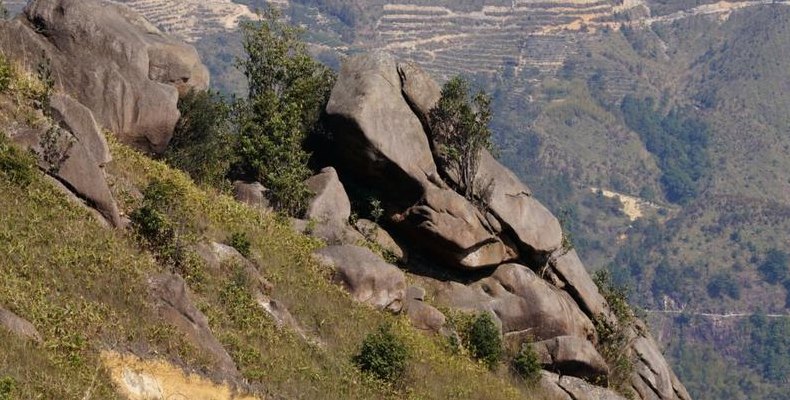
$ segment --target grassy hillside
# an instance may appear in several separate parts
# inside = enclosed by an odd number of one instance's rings
[[[226,265],[216,272],[197,262],[184,272],[197,305],[208,317],[212,331],[233,357],[248,385],[247,391],[269,398],[413,398],[518,399],[529,390],[504,371],[494,373],[464,357],[453,354],[442,338],[418,333],[404,320],[355,303],[344,291],[329,282],[330,271],[316,264],[309,254],[319,243],[293,232],[285,220],[247,208],[222,194],[199,189],[185,175],[111,140],[114,161],[109,167],[115,193],[127,214],[139,205],[139,190],[155,180],[173,189],[171,215],[184,217],[178,227],[184,242],[226,241],[233,232],[244,232],[251,241],[251,256],[262,276],[274,285],[270,296],[286,305],[316,344],[312,344],[293,332],[279,328],[254,302],[248,277],[238,266]],[[30,158],[3,143],[0,158],[4,166],[0,178],[0,254],[0,303],[33,323],[43,336],[42,344],[30,344],[0,332],[0,377],[12,398],[81,398],[88,393],[94,398],[108,399],[117,397],[99,357],[101,349],[134,353],[145,358],[164,358],[186,369],[210,374],[212,366],[202,353],[183,340],[181,334],[158,319],[147,295],[146,278],[166,269],[129,233],[104,229],[88,212],[70,202],[33,167]],[[411,360],[402,384],[390,387],[357,371],[351,360],[366,335],[385,323],[393,324],[397,336],[406,342]],[[29,182],[18,179],[15,171],[23,171]]]

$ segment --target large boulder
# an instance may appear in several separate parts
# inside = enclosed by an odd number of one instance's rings
[[[407,316],[414,327],[421,330],[435,332],[440,332],[446,321],[446,317],[439,310],[425,302],[425,291],[422,287],[411,286],[405,291],[402,310]]]
[[[403,197],[407,203],[420,197],[422,183],[438,174],[426,135],[420,121],[411,109],[401,93],[401,81],[394,58],[389,54],[378,52],[354,56],[348,59],[343,65],[336,84],[332,91],[326,110],[333,137],[332,157],[341,173],[352,175],[358,179],[374,183],[391,192],[392,196]]]
[[[406,210],[404,214],[396,216],[396,220],[400,222],[406,231],[415,237],[415,241],[439,257],[447,264],[469,269],[481,268],[495,266],[507,261],[514,260],[517,256],[517,252],[503,243],[492,231],[485,218],[473,205],[462,196],[452,190],[428,186],[424,196],[417,204]]]
[[[492,275],[467,285],[455,282],[448,282],[438,290],[437,301],[451,307],[472,311],[488,311],[494,314],[501,327],[503,333],[518,333],[522,339],[543,340],[550,339],[560,336],[572,336],[593,341],[595,340],[595,331],[591,321],[581,311],[568,294],[550,285],[526,267],[518,264],[506,264],[497,268]]]
[[[546,255],[562,246],[562,229],[556,217],[544,206],[532,197],[531,192],[511,171],[502,165],[487,151],[483,149],[475,179],[477,187],[490,187],[491,192],[487,202],[491,211],[514,235],[514,240],[527,249],[538,254]]]
[[[553,257],[550,261],[551,267],[562,283],[563,289],[567,292],[574,298],[585,313],[592,318],[599,316],[609,316],[610,312],[606,301],[600,293],[597,286],[593,281],[578,256],[577,252],[573,249],[566,252],[561,252]]]
[[[429,122],[430,112],[436,105],[441,98],[441,87],[435,82],[431,76],[419,67],[416,63],[409,62],[398,63],[398,72],[401,79],[402,90],[404,97],[412,108],[413,111],[426,128]]]
[[[305,182],[308,188],[313,194],[309,202],[305,216],[309,219],[321,222],[327,222],[331,221],[343,224],[347,223],[351,213],[351,204],[344,187],[339,178],[335,169],[331,167],[327,167],[320,171],[320,173],[310,178]]]
[[[161,152],[168,144],[180,115],[177,106],[179,95],[191,89],[204,89],[208,87],[208,72],[194,48],[168,37],[128,7],[115,3],[97,0],[33,0],[25,8],[24,13],[12,21],[0,24],[0,49],[33,70],[44,56],[50,61],[56,87],[71,95],[91,110],[101,126],[115,132],[121,140],[145,151]]]
[[[560,247],[562,242],[562,232],[558,220],[539,202],[533,198],[530,189],[519,180],[514,173],[502,165],[486,150],[482,150],[479,167],[474,181],[478,188],[490,188],[490,196],[486,199],[491,212],[515,235],[514,239],[527,249],[545,255]],[[427,130],[430,111],[435,107],[441,97],[441,89],[430,76],[414,63],[400,63],[398,67],[403,94],[413,111],[422,122]],[[446,177],[457,186],[459,178],[450,171],[444,171]]]
[[[335,281],[349,291],[354,299],[360,302],[366,303],[380,309],[386,308],[395,311],[400,311],[402,307],[402,301],[406,287],[406,280],[405,275],[399,268],[385,262],[373,252],[363,247],[347,245],[331,246],[320,249],[315,252],[316,257],[323,263],[332,266],[335,270]]]

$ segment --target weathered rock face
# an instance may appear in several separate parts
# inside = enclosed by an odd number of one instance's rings
[[[365,248],[348,245],[330,246],[319,250],[315,253],[320,261],[333,267],[336,271],[336,281],[344,286],[357,301],[364,302],[381,309],[387,308],[398,312],[402,307],[402,301],[406,287],[405,274],[398,268],[385,262],[374,253]]]
[[[43,124],[35,128],[27,127],[18,127],[9,130],[10,137],[17,144],[32,151],[38,155],[39,166],[46,171],[64,187],[84,203],[98,211],[104,219],[114,226],[120,226],[121,220],[117,206],[106,181],[104,165],[112,159],[105,138],[98,128],[90,110],[69,96],[58,93],[51,96],[50,103],[53,124]]]
[[[500,323],[503,333],[518,332],[537,340],[545,340],[560,336],[573,336],[584,339],[593,339],[595,335],[593,325],[568,295],[547,283],[526,267],[516,264],[506,264],[497,268],[492,275],[469,285],[451,282],[436,295],[439,302],[460,309],[492,312]]]
[[[327,167],[318,174],[310,178],[305,182],[307,186],[314,194],[309,202],[305,216],[310,219],[320,222],[336,222],[342,224],[347,223],[351,213],[351,206],[350,201],[340,180],[335,169],[331,167]]]
[[[657,398],[663,400],[671,400],[675,399],[690,400],[690,396],[685,388],[675,375],[660,352],[658,346],[653,339],[644,335],[638,335],[631,345],[637,356],[635,372],[631,382],[636,392],[644,399]]]
[[[571,250],[567,252],[560,252],[550,260],[550,264],[553,270],[562,282],[563,289],[572,296],[587,315],[593,317],[601,315],[605,316],[609,316],[609,310],[606,301],[599,292],[598,288],[589,275],[580,260],[575,250]]]
[[[61,88],[91,110],[101,126],[115,132],[121,140],[145,151],[161,152],[168,144],[179,116],[177,105],[179,94],[187,91],[191,88],[204,89],[208,87],[208,74],[195,49],[169,38],[127,7],[118,4],[96,0],[33,0],[17,19],[0,25],[0,48],[15,59],[34,67],[40,62],[42,54],[50,60],[56,87]]]
[[[390,252],[393,256],[399,260],[407,261],[407,255],[404,250],[389,233],[375,222],[365,219],[358,219],[354,225],[357,231],[367,239],[376,244],[386,251]]]

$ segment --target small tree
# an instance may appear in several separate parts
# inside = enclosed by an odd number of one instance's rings
[[[304,211],[309,192],[303,181],[312,174],[307,165],[309,154],[302,148],[306,137],[320,128],[320,115],[328,99],[335,77],[331,70],[311,58],[302,39],[303,31],[282,22],[280,12],[271,8],[261,13],[259,21],[242,24],[246,57],[237,63],[248,79],[249,90],[247,102],[239,109],[240,135],[237,154],[241,157],[235,168],[237,175],[259,180],[272,191],[272,201],[275,206],[288,214],[297,215]]]
[[[492,149],[491,133],[489,126],[491,119],[491,97],[480,91],[471,97],[469,83],[461,77],[454,77],[443,86],[441,98],[435,108],[429,112],[429,123],[440,162],[448,173],[455,173],[458,178],[458,191],[468,199],[473,200],[477,197],[483,199],[486,195],[480,192],[485,188],[476,187],[475,178],[478,170],[482,149]]]
[[[173,137],[164,155],[164,159],[173,166],[187,172],[197,183],[219,186],[227,176],[234,158],[231,113],[231,108],[218,93],[207,91],[192,91],[180,100],[178,106],[181,116],[176,126]]]
[[[529,384],[534,384],[540,378],[541,364],[537,354],[530,343],[525,343],[519,352],[513,360],[512,366],[516,373]]]
[[[496,324],[489,313],[485,312],[478,315],[470,327],[466,335],[469,349],[472,353],[473,357],[484,362],[488,367],[493,369],[502,357],[502,340],[500,332]]]

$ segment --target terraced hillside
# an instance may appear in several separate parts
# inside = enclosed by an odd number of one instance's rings
[[[165,31],[190,42],[194,42],[207,35],[214,33],[235,30],[241,18],[255,18],[254,14],[248,7],[234,3],[230,0],[117,0],[117,2],[125,4],[140,12],[150,21]]]

